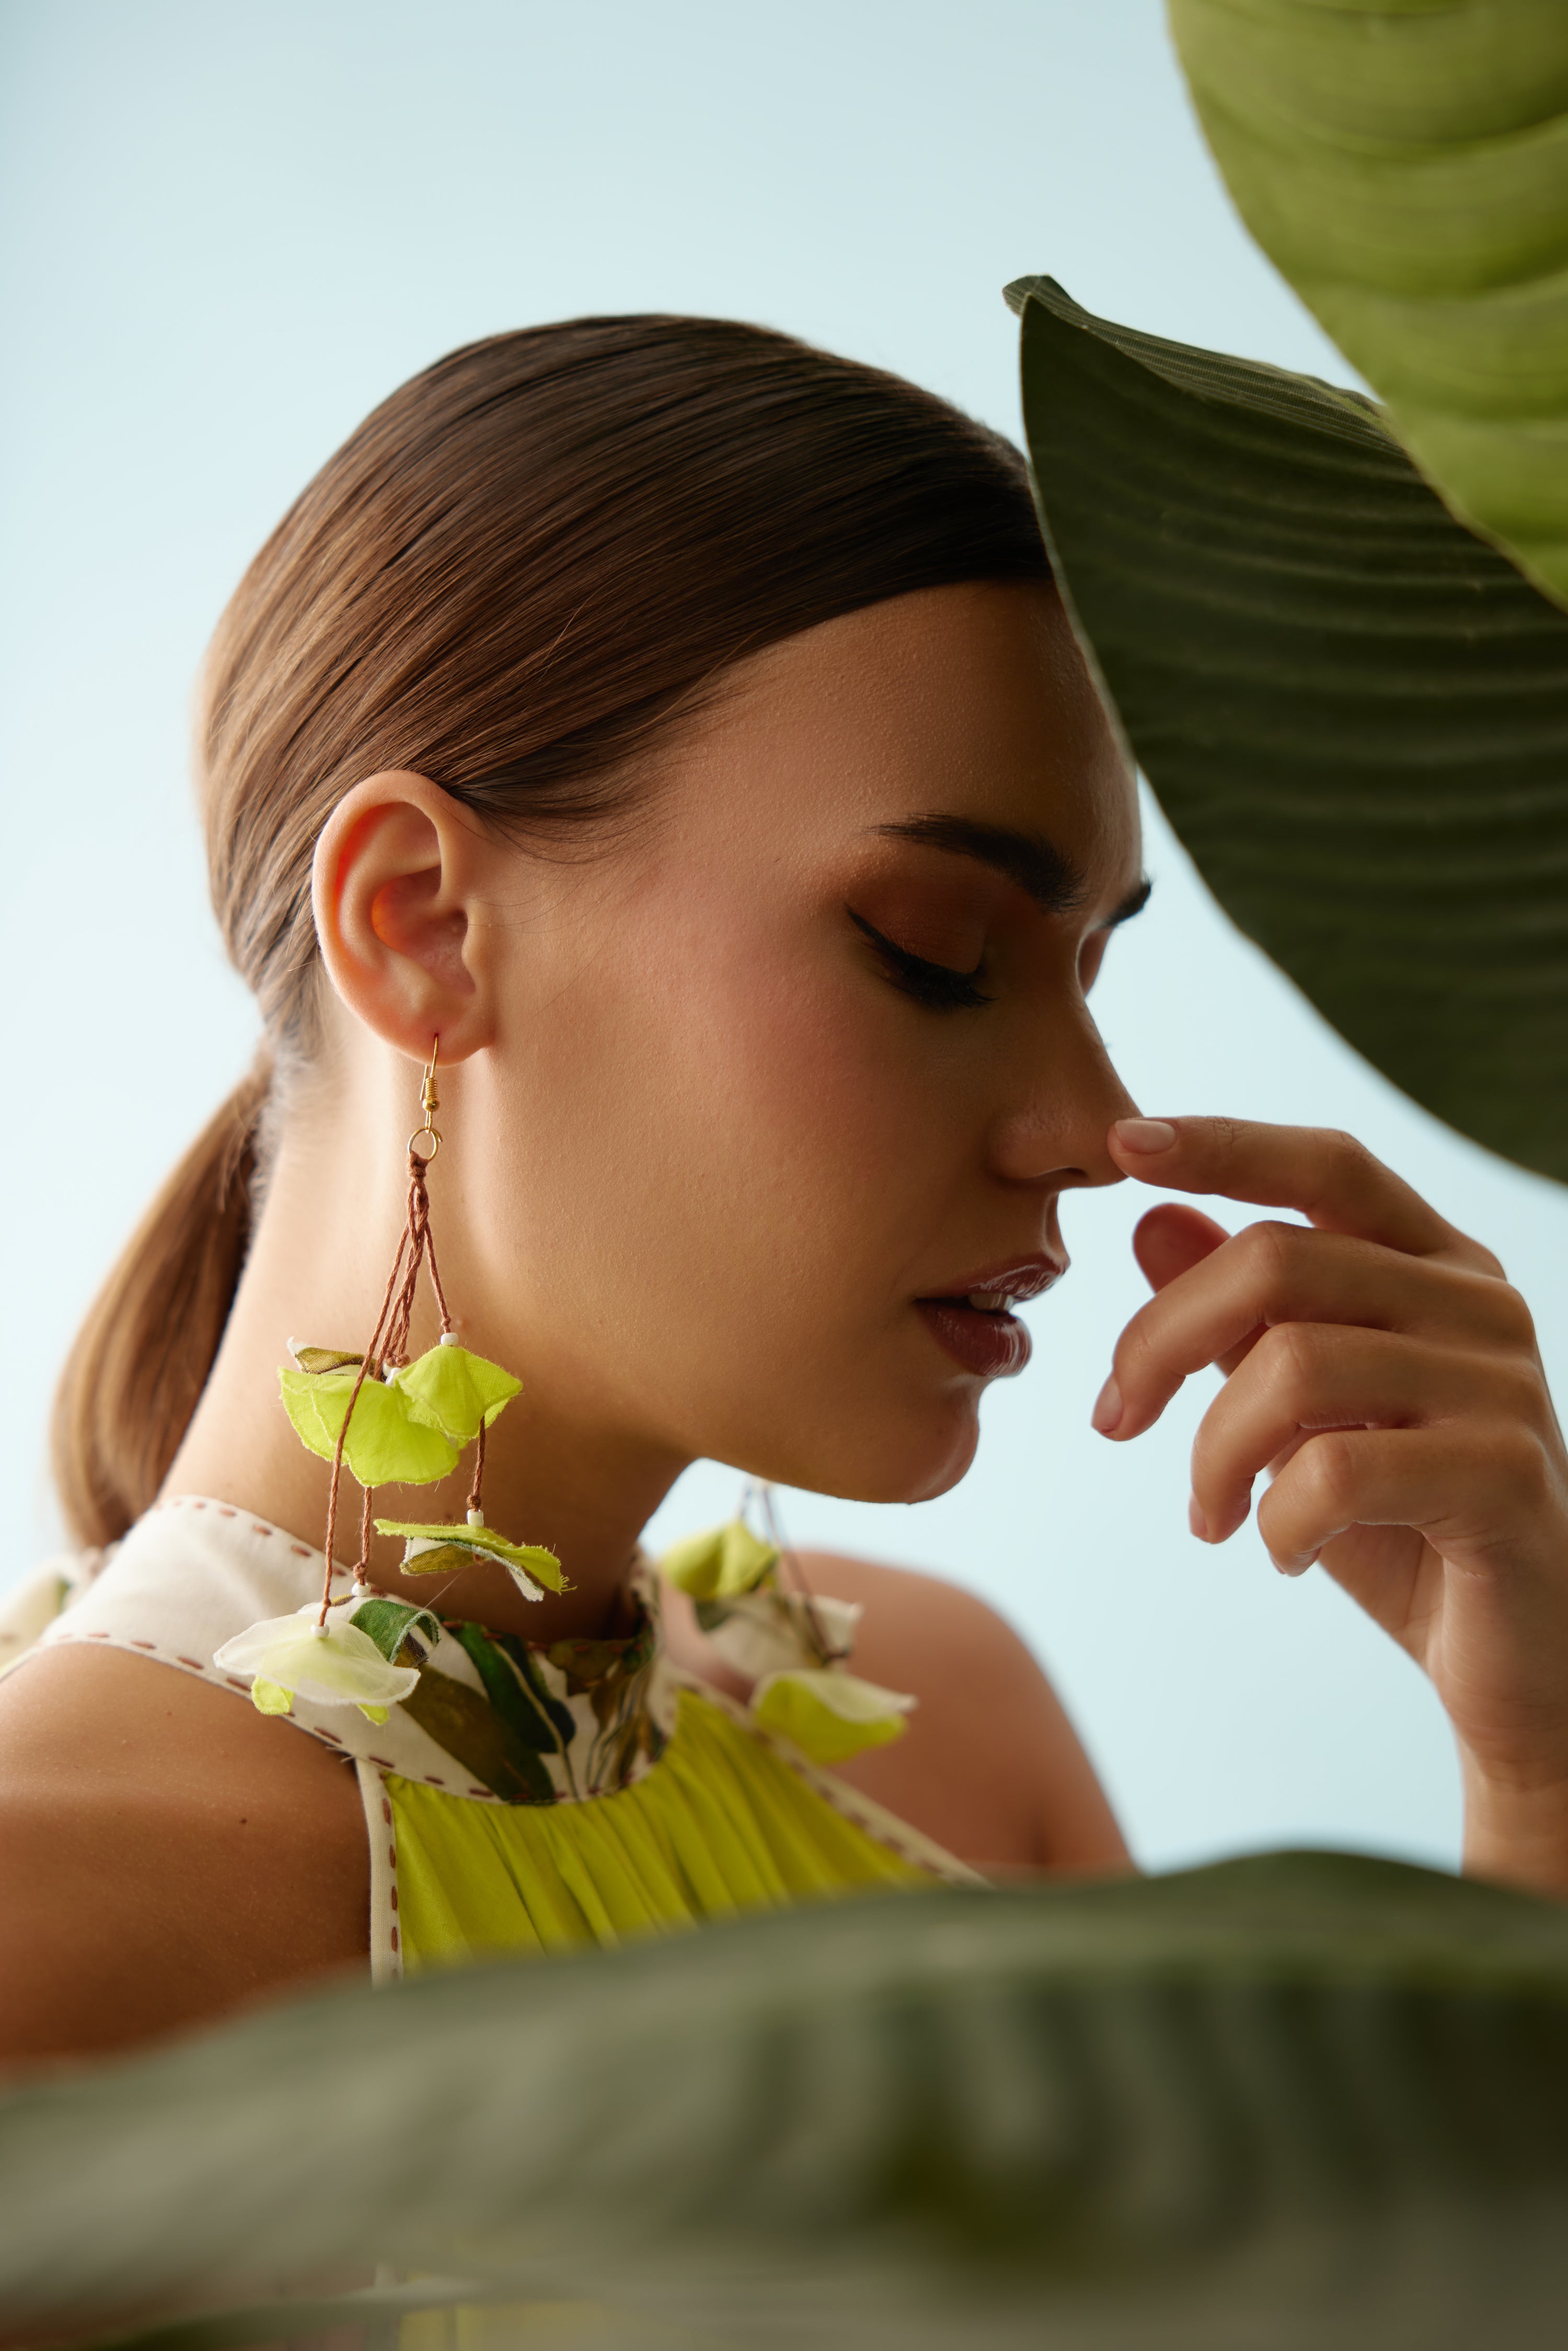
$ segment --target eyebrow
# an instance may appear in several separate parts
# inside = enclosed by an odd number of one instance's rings
[[[905,840],[973,859],[999,872],[1020,887],[1043,912],[1059,914],[1074,911],[1082,904],[1088,884],[1082,870],[1046,837],[954,815],[936,813],[876,827],[883,837]],[[1133,887],[1112,912],[1102,927],[1109,930],[1135,916],[1147,903],[1153,884],[1145,878]]]

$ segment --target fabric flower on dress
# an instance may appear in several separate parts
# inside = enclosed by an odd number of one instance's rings
[[[659,1562],[660,1575],[699,1603],[727,1598],[754,1591],[776,1571],[780,1555],[776,1546],[762,1541],[738,1518],[725,1525],[684,1541],[664,1552]]]
[[[891,1742],[904,1734],[906,1716],[917,1702],[912,1695],[892,1692],[834,1667],[818,1669],[803,1668],[774,1673],[758,1683],[750,1699],[751,1710],[763,1728],[787,1737],[816,1762],[830,1766],[865,1750]]]
[[[374,1522],[381,1535],[404,1539],[403,1573],[452,1573],[473,1565],[477,1560],[496,1560],[506,1567],[516,1587],[527,1599],[538,1600],[543,1596],[541,1586],[557,1593],[570,1589],[556,1555],[542,1546],[515,1543],[485,1525],[480,1513],[470,1512],[467,1525],[402,1522],[379,1519]]]
[[[761,1727],[789,1740],[814,1761],[828,1766],[902,1736],[914,1697],[884,1689],[845,1671],[862,1610],[860,1605],[779,1586],[779,1552],[738,1520],[675,1546],[659,1563],[664,1577],[692,1598],[696,1620],[720,1657],[754,1683],[749,1709]]]
[[[321,1707],[355,1706],[372,1722],[385,1722],[389,1707],[407,1698],[419,1680],[418,1667],[392,1662],[405,1646],[412,1626],[434,1646],[441,1626],[429,1613],[400,1604],[380,1604],[402,1621],[391,1625],[355,1621],[379,1605],[358,1595],[329,1609],[326,1625],[320,1624],[319,1604],[309,1602],[297,1613],[262,1621],[227,1642],[214,1653],[214,1663],[227,1674],[252,1677],[252,1702],[264,1714],[289,1714],[296,1698]]]
[[[716,1652],[739,1674],[757,1681],[806,1664],[831,1667],[851,1657],[862,1606],[820,1595],[786,1592],[774,1585],[766,1585],[723,1602],[697,1602],[695,1611]]]

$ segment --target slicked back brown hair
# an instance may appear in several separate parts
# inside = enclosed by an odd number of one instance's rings
[[[169,1179],[91,1311],[61,1384],[55,1426],[56,1475],[69,1523],[84,1542],[112,1541],[154,1499],[207,1378],[242,1268],[266,1070],[310,1054],[317,955],[309,879],[316,840],[337,800],[360,778],[391,768],[423,772],[486,822],[526,839],[604,825],[635,793],[638,758],[700,705],[704,691],[735,660],[838,615],[918,589],[973,580],[1042,580],[1049,573],[1021,456],[1001,438],[904,380],[739,322],[642,316],[585,319],[499,336],[451,353],[391,395],[322,468],[258,554],[221,619],[205,666],[198,760],[214,901],[231,956],[262,1006],[268,1050]]]

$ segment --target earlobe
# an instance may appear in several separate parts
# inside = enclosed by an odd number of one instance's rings
[[[428,1054],[431,1039],[439,1035],[447,1063],[465,1058],[485,1041],[486,1005],[470,961],[470,915],[475,879],[474,836],[455,804],[427,778],[393,770],[358,783],[338,805],[319,840],[312,869],[313,909],[322,959],[333,988],[349,1010],[385,1041],[412,1055]]]

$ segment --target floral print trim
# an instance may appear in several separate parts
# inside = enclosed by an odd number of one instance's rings
[[[632,1593],[636,1621],[630,1635],[615,1640],[562,1640],[540,1648],[465,1621],[444,1626],[478,1673],[482,1692],[428,1664],[402,1710],[490,1792],[509,1804],[550,1804],[618,1792],[632,1784],[664,1753],[671,1726],[654,1710],[654,1680],[662,1649],[657,1617],[648,1597]]]
[[[391,1600],[357,1603],[361,1618],[374,1605],[404,1624],[396,1663],[422,1667],[415,1697],[393,1707],[384,1723],[365,1719],[356,1703],[327,1708],[298,1698],[288,1718],[297,1728],[343,1755],[470,1802],[496,1804],[569,1802],[634,1784],[662,1755],[674,1727],[679,1697],[663,1648],[657,1580],[640,1555],[628,1580],[628,1632],[610,1642],[559,1642],[532,1650],[521,1640],[500,1641]],[[213,1663],[214,1652],[258,1613],[271,1618],[300,1606],[321,1574],[321,1555],[284,1531],[212,1498],[178,1496],[157,1504],[128,1536],[103,1573],[62,1608],[63,1588],[52,1583],[43,1632],[27,1627],[22,1649],[85,1641],[132,1650],[239,1695],[251,1696],[248,1680]],[[336,1573],[333,1604],[353,1603],[347,1573]],[[504,1732],[494,1705],[499,1692],[510,1727]],[[382,1657],[392,1643],[377,1622]]]

